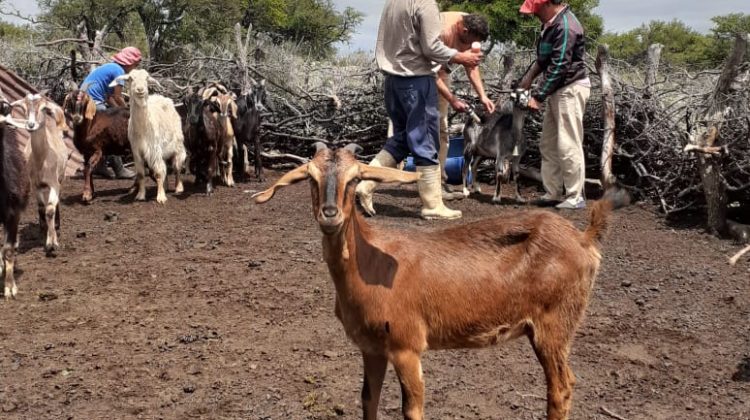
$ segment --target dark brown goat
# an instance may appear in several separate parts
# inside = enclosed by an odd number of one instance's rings
[[[0,222],[4,229],[4,239],[0,253],[1,266],[0,273],[4,286],[3,296],[7,299],[17,296],[17,288],[14,275],[14,269],[18,244],[18,229],[21,216],[28,202],[30,187],[30,179],[26,161],[22,152],[19,148],[20,140],[17,136],[17,131],[6,125],[10,125],[20,128],[25,127],[25,123],[15,121],[9,115],[11,108],[7,100],[0,94]]]
[[[415,182],[419,175],[359,163],[350,151],[321,149],[310,162],[286,174],[270,188],[254,196],[258,204],[270,200],[279,188],[310,179],[313,213],[323,234],[323,254],[336,290],[335,312],[348,336],[362,351],[365,372],[362,391],[363,418],[369,420],[376,419],[381,389],[388,362],[393,365],[401,383],[403,416],[411,420],[423,420],[424,386],[421,364],[422,353],[428,349],[478,348],[524,336],[528,338],[544,370],[547,384],[547,420],[567,420],[571,406],[574,376],[568,362],[571,343],[584,314],[600,263],[599,241],[606,228],[608,216],[616,205],[625,204],[627,193],[613,191],[592,206],[590,224],[583,232],[559,215],[544,211],[528,211],[511,216],[505,215],[433,232],[390,230],[369,225],[356,209],[354,193],[358,180],[371,180],[379,182]]]
[[[206,182],[206,194],[211,195],[213,191],[213,179],[216,175],[218,162],[219,144],[222,135],[217,116],[219,111],[215,102],[203,99],[201,95],[196,93],[189,93],[183,100],[186,112],[183,128],[186,148],[189,154],[189,169],[194,176],[196,184],[200,182]]]
[[[97,111],[95,103],[87,93],[81,90],[74,90],[65,97],[63,108],[67,118],[71,121],[74,134],[73,139],[75,147],[84,157],[84,186],[82,196],[82,202],[90,202],[94,196],[94,188],[92,176],[92,171],[105,155],[126,155],[131,154],[131,147],[128,138],[128,129],[129,111],[124,108],[113,108]]]
[[[255,162],[254,163],[255,177],[260,182],[264,181],[262,163],[262,152],[260,140],[261,114],[266,110],[265,103],[266,92],[265,87],[265,80],[261,80],[261,82],[255,83],[251,90],[240,94],[236,99],[237,109],[237,117],[233,122],[235,136],[237,141],[238,147],[244,153],[238,153],[239,157],[243,157],[241,166],[243,176],[246,176],[247,170],[244,157],[248,149],[252,147],[254,151]]]

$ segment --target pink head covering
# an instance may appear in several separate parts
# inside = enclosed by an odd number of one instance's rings
[[[139,49],[135,47],[126,47],[112,57],[114,62],[123,66],[130,66],[136,64],[140,62],[142,57],[141,53]]]
[[[525,0],[520,9],[520,13],[525,14],[535,14],[539,10],[541,6],[550,0]]]

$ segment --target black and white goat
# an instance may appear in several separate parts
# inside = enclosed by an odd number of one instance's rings
[[[464,128],[464,162],[462,174],[463,178],[463,196],[470,196],[468,174],[471,169],[471,183],[475,193],[481,193],[477,178],[477,169],[480,162],[486,158],[495,158],[495,178],[496,182],[495,191],[492,201],[498,205],[501,201],[501,194],[502,184],[510,179],[511,175],[515,184],[515,198],[518,203],[524,201],[519,192],[518,179],[520,160],[526,150],[526,143],[523,133],[524,122],[527,112],[528,92],[523,90],[516,90],[500,109],[482,119],[482,123],[478,123],[470,118]]]
[[[21,216],[27,204],[30,190],[30,180],[26,161],[19,147],[19,139],[17,135],[18,131],[7,126],[25,129],[25,122],[17,121],[10,116],[11,106],[5,97],[0,92],[0,223],[3,227],[4,233],[4,238],[0,254],[0,274],[4,287],[3,296],[7,299],[16,296],[18,291],[14,275],[14,269],[18,244],[18,229]]]

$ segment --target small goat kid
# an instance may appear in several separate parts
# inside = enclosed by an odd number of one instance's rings
[[[66,96],[63,105],[63,109],[72,124],[74,146],[84,157],[84,186],[82,194],[82,202],[87,203],[93,199],[94,193],[92,171],[105,155],[120,155],[129,154],[131,150],[128,134],[129,111],[124,108],[113,108],[97,111],[95,102],[86,92],[76,89]]]
[[[27,122],[26,127],[30,134],[30,139],[25,152],[28,160],[31,180],[36,190],[40,228],[46,235],[45,249],[49,254],[59,248],[58,235],[60,227],[60,213],[59,202],[61,194],[61,186],[65,176],[65,167],[69,154],[63,139],[63,133],[66,127],[64,112],[58,105],[38,94],[27,94],[26,97],[13,103],[13,107],[20,107]]]
[[[186,157],[181,120],[172,100],[160,95],[149,95],[148,83],[159,85],[145,70],[138,69],[116,78],[109,86],[115,86],[119,82],[125,79],[130,96],[130,117],[128,125],[128,136],[133,154],[136,172],[136,201],[145,201],[145,164],[153,171],[157,186],[157,203],[166,203],[165,184],[167,180],[167,168],[164,160],[171,160],[176,179],[175,194],[181,194],[184,189],[181,178],[181,173]]]
[[[522,89],[512,93],[513,98],[506,101],[500,109],[483,119],[481,124],[469,119],[464,128],[464,162],[462,170],[464,196],[469,197],[469,170],[471,170],[472,186],[475,193],[480,194],[481,190],[477,178],[477,170],[482,159],[489,158],[495,159],[495,190],[492,202],[500,205],[502,198],[502,185],[512,177],[515,187],[515,202],[524,202],[519,190],[518,180],[520,168],[520,160],[526,150],[526,143],[523,132],[525,118],[528,112],[524,100],[527,104],[526,94]]]
[[[0,91],[0,223],[3,227],[4,233],[4,238],[0,254],[0,280],[4,285],[3,296],[7,299],[16,296],[18,291],[14,275],[15,263],[18,244],[18,228],[22,213],[27,204],[30,188],[30,180],[26,161],[18,145],[17,130],[10,130],[6,128],[7,124],[16,128],[26,128],[26,122],[15,121],[10,115],[11,107],[7,100]]]
[[[335,312],[350,339],[361,349],[364,361],[364,380],[362,392],[363,419],[376,419],[379,398],[387,364],[393,365],[401,383],[403,414],[406,419],[419,420],[423,418],[424,390],[420,355],[428,349],[446,349],[483,347],[525,335],[529,339],[545,373],[547,384],[547,419],[566,420],[571,406],[574,377],[568,363],[571,342],[584,314],[600,263],[599,240],[606,227],[608,215],[616,204],[621,204],[623,194],[618,192],[592,205],[590,225],[583,233],[559,215],[543,211],[530,211],[510,217],[506,215],[434,232],[402,232],[369,226],[356,210],[354,192],[359,180],[408,183],[417,181],[419,175],[360,163],[350,151],[321,149],[310,162],[282,176],[271,188],[254,195],[256,203],[268,202],[281,187],[310,179],[313,213],[323,234],[323,254],[336,290]]]

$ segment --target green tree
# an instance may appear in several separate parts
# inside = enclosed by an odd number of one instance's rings
[[[658,21],[652,21],[637,28],[621,34],[613,33],[608,33],[601,37],[600,42],[609,44],[612,56],[633,63],[642,63],[646,58],[648,47],[652,44],[658,43],[663,45],[662,58],[665,62],[678,65],[703,68],[713,66],[714,62],[711,54],[712,44],[710,37],[699,33],[677,19],[670,22]]]
[[[363,18],[363,14],[348,6],[343,12],[337,11],[334,6],[332,0],[249,0],[242,23],[246,27],[252,23],[254,29],[271,34],[277,41],[288,40],[298,42],[307,52],[316,57],[324,57],[332,55],[335,51],[334,44],[349,40]]]
[[[168,61],[175,58],[179,53],[178,48],[182,45],[191,43],[195,44],[208,40],[220,40],[225,36],[231,35],[232,24],[241,18],[244,7],[242,0],[38,0],[42,13],[42,20],[55,36],[60,36],[60,29],[77,34],[83,29],[91,42],[95,39],[97,31],[106,29],[107,33],[116,35],[120,44],[133,44],[142,48],[155,61]]]
[[[32,29],[27,25],[17,25],[7,22],[0,21],[0,39],[13,40],[19,40],[31,37],[34,33],[33,29]]]
[[[742,33],[750,33],[750,14],[736,13],[718,16],[712,18],[714,25],[712,29],[713,46],[711,50],[711,55],[715,64],[721,64],[726,58],[730,52],[734,41],[735,34]]]
[[[515,41],[518,45],[526,47],[532,46],[540,33],[541,27],[536,18],[522,15],[518,12],[523,1],[489,0],[439,0],[438,2],[441,10],[454,10],[481,14],[487,17],[490,25],[490,36],[493,43]],[[600,0],[569,0],[568,3],[584,27],[587,38],[592,46],[603,32],[603,22],[601,17],[593,12],[594,8],[598,6]]]

